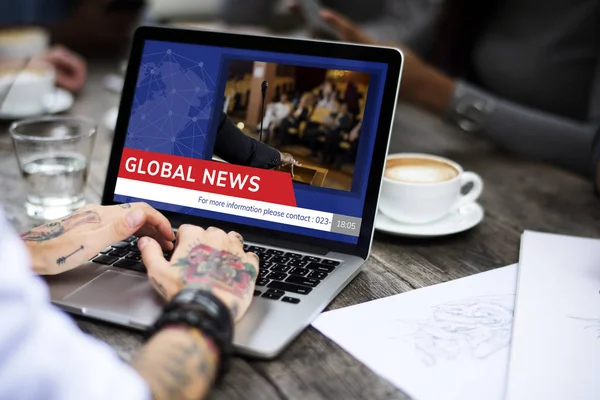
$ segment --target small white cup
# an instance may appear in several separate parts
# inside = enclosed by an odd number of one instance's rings
[[[4,100],[0,112],[4,114],[19,116],[29,116],[42,114],[46,112],[48,98],[55,90],[55,71],[51,65],[42,61],[35,60],[30,62],[28,66],[23,69],[23,61],[0,62],[0,92],[1,96]]]
[[[382,188],[379,203],[379,210],[391,219],[404,223],[421,224],[429,223],[440,219],[452,212],[465,205],[476,201],[483,191],[483,182],[480,176],[472,172],[465,172],[460,165],[446,158],[431,155],[415,153],[401,153],[388,156],[384,173]],[[391,172],[391,168],[407,163],[403,168],[409,166],[414,159],[417,166],[409,171],[400,171],[398,177]],[[461,189],[470,182],[474,185],[466,195],[461,194]],[[436,177],[436,171],[431,172],[426,169],[430,167],[435,170],[438,163],[440,167],[439,176]],[[422,165],[429,167],[419,168],[418,160],[422,160]],[[410,178],[411,170],[415,176]],[[403,172],[405,176],[401,176]],[[392,176],[396,176],[393,180]]]
[[[20,28],[13,28],[0,31],[0,60],[20,60],[35,57],[45,52],[48,48],[50,39],[48,34],[44,29],[36,27],[24,27]]]

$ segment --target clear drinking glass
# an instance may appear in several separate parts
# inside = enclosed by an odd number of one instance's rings
[[[49,220],[63,217],[85,204],[84,190],[87,179],[90,159],[98,126],[88,119],[83,117],[59,116],[35,118],[12,123],[10,129],[20,170],[26,186],[27,196],[25,206],[27,214],[34,219]]]

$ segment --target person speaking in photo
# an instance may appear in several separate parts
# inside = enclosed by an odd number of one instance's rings
[[[227,116],[223,111],[222,111],[218,127],[214,149],[214,154],[228,163],[263,169],[272,169],[294,165],[299,166],[300,164],[288,153],[283,153],[270,146],[244,134]]]

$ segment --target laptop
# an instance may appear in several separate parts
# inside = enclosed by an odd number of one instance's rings
[[[236,326],[234,342],[238,353],[261,358],[274,358],[315,318],[359,272],[371,249],[377,205],[399,85],[402,57],[397,49],[325,42],[142,26],[136,31],[129,60],[103,196],[104,206],[143,200],[165,214],[175,229],[183,223],[238,231],[244,237],[246,250],[258,253],[261,262],[252,306]],[[53,303],[68,312],[139,330],[148,329],[161,312],[164,303],[149,284],[136,245],[137,238],[133,237],[109,247],[80,267],[59,276],[47,277]],[[261,141],[258,130],[263,100],[266,105],[277,103],[284,93],[288,94],[290,111],[301,109],[296,118],[281,118]],[[288,152],[303,163],[301,168],[278,167],[279,152]],[[318,101],[333,90],[340,101]],[[223,123],[235,127],[224,140]]]

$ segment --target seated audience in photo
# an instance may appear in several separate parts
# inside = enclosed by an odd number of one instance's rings
[[[292,104],[289,100],[289,97],[287,93],[282,93],[279,97],[279,101],[270,103],[268,104],[263,121],[263,130],[269,131],[268,141],[273,140],[275,133],[275,131],[279,126],[282,120],[288,116],[292,110]]]
[[[243,132],[222,112],[215,141],[214,154],[228,163],[264,169],[271,169],[291,165],[300,165],[289,153],[281,153],[278,150],[247,135]]]
[[[348,133],[342,133],[340,141],[325,143],[325,151],[329,151],[334,159],[333,169],[340,169],[343,164],[355,162],[358,150],[359,139],[362,126],[362,120],[357,123],[357,125]],[[340,150],[340,144],[345,141],[349,146],[347,150]],[[340,153],[342,154],[336,157],[334,153]]]
[[[290,136],[299,132],[300,124],[309,120],[309,118],[314,106],[314,96],[310,93],[305,93],[299,100],[297,108],[286,118],[281,121],[278,131],[280,145],[288,144]]]
[[[303,138],[311,150],[311,156],[315,157],[318,156],[317,150],[320,143],[319,138],[325,138],[325,143],[321,157],[321,164],[331,163],[335,155],[332,149],[338,145],[341,139],[343,133],[347,132],[351,129],[353,117],[348,110],[347,103],[341,103],[336,100],[331,114],[323,123],[316,127],[308,128],[304,134]]]
[[[344,94],[344,99],[343,97],[344,102],[348,105],[348,109],[352,114],[356,116],[360,111],[360,107],[359,103],[360,95],[356,85],[351,78],[348,82],[346,90]]]
[[[323,84],[319,92],[319,100],[317,101],[316,108],[325,108],[333,111],[335,103],[338,97],[338,93],[333,82],[328,79]]]

